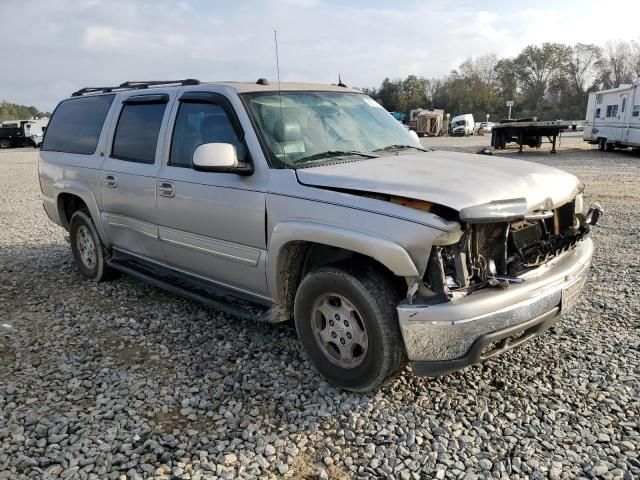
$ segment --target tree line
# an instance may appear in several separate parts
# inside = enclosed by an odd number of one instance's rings
[[[33,117],[41,118],[47,116],[51,116],[51,113],[47,112],[41,112],[37,107],[20,105],[1,100],[0,105],[0,122],[11,120],[27,120]]]
[[[402,79],[385,78],[379,87],[362,89],[381,103],[387,110],[407,113],[414,108],[440,108],[453,115],[472,113],[477,121],[483,121],[488,113],[491,121],[498,121],[507,117],[506,101],[513,100],[512,118],[535,117],[541,120],[566,119],[584,119],[589,93],[631,83],[640,77],[640,42],[608,42],[604,47],[580,43],[572,46],[558,43],[546,43],[526,46],[515,58],[499,58],[493,54],[467,59],[457,68],[442,78],[429,79],[412,75]]]

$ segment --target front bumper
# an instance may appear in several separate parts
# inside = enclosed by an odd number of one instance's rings
[[[563,254],[544,265],[522,275],[523,283],[510,285],[507,289],[486,288],[448,302],[434,305],[401,304],[397,310],[407,353],[416,374],[434,376],[462,368],[513,348],[543,331],[558,320],[560,315],[576,302],[587,276],[593,253],[593,245],[591,239],[587,237],[572,250]],[[487,348],[497,343],[497,347],[487,353]]]

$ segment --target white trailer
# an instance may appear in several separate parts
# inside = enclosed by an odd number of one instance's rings
[[[629,147],[640,148],[640,78],[631,85],[622,85],[618,88],[591,93],[589,96],[585,121],[584,140],[593,144],[598,144],[600,150],[612,150],[616,147]]]

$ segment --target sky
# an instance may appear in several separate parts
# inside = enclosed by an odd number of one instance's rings
[[[616,21],[603,21],[603,3],[585,0],[510,0],[458,1],[304,0],[208,0],[155,1],[115,0],[0,0],[0,99],[51,111],[59,101],[81,87],[117,85],[127,80],[198,78],[202,81],[276,79],[274,29],[278,32],[281,81],[336,83],[339,74],[348,86],[365,87],[378,86],[385,77],[398,78],[413,74],[430,78],[444,76],[467,58],[492,53],[502,57],[514,57],[526,45],[547,42],[604,44],[608,41],[639,39],[640,0],[608,0],[605,5],[608,17]]]

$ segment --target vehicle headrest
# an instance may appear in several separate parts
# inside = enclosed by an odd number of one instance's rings
[[[301,131],[299,124],[285,120],[278,119],[274,122],[273,131],[274,139],[278,142],[288,142],[300,140],[302,136]]]
[[[221,115],[215,114],[204,119],[201,124],[201,135],[203,143],[236,143],[237,137],[233,128],[226,115]]]

